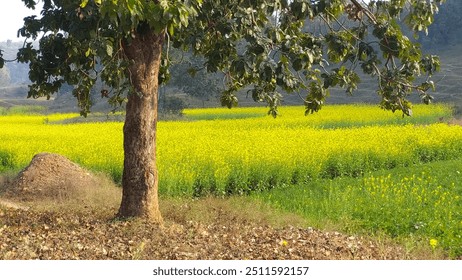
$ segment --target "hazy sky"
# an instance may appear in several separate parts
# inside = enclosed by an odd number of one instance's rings
[[[2,0],[2,4],[0,10],[0,41],[5,41],[9,39],[16,41],[21,41],[23,40],[17,37],[17,32],[23,25],[23,18],[30,15],[39,13],[38,11],[31,10],[25,7],[24,3],[20,0]]]

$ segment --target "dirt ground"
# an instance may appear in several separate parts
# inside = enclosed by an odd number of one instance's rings
[[[2,209],[0,213],[0,259],[166,259],[170,260],[191,259],[323,259],[404,259],[408,257],[401,248],[375,242],[364,238],[349,236],[334,232],[323,232],[310,228],[298,228],[292,227],[278,228],[230,219],[217,221],[205,224],[191,220],[185,223],[177,223],[169,220],[162,228],[139,220],[125,221],[110,220],[113,214],[89,211],[85,213],[48,212]]]
[[[30,165],[13,179],[5,180],[0,197],[0,259],[83,259],[87,260],[102,259],[166,259],[170,260],[187,259],[319,259],[324,260],[337,259],[410,259],[406,250],[389,242],[357,236],[351,236],[335,232],[325,232],[304,226],[302,221],[296,215],[276,213],[266,206],[250,202],[244,204],[238,199],[205,198],[200,200],[184,200],[165,199],[161,204],[165,222],[162,226],[154,225],[142,220],[114,220],[120,198],[120,188],[111,185],[107,179],[92,174],[58,155],[41,154],[33,159]]]

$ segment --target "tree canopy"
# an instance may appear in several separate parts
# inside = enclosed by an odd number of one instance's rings
[[[331,86],[341,86],[349,93],[356,89],[360,80],[356,72],[359,68],[366,74],[377,77],[379,88],[378,93],[382,98],[381,106],[386,109],[401,110],[407,115],[411,114],[410,105],[406,98],[414,89],[421,95],[424,102],[429,103],[432,97],[426,92],[435,86],[429,79],[414,85],[415,77],[422,74],[431,76],[440,67],[436,56],[423,56],[418,46],[402,33],[398,22],[401,18],[415,32],[425,32],[433,20],[433,15],[442,1],[412,0],[370,1],[367,5],[363,2],[339,0],[323,1],[295,0],[291,1],[243,0],[220,1],[196,0],[183,1],[173,0],[146,1],[142,0],[84,0],[80,1],[62,0],[44,0],[40,19],[34,16],[26,18],[24,26],[19,33],[30,40],[18,54],[18,61],[30,63],[30,78],[32,82],[29,97],[49,96],[65,83],[75,86],[74,93],[84,114],[90,110],[89,91],[98,78],[102,79],[111,93],[111,103],[122,103],[131,87],[127,71],[129,62],[123,54],[122,41],[129,40],[144,28],[151,28],[158,33],[165,32],[166,42],[159,82],[168,80],[168,48],[174,47],[190,50],[195,54],[204,56],[206,69],[211,72],[221,71],[225,74],[227,89],[221,97],[221,104],[230,107],[237,105],[235,91],[252,84],[251,96],[257,101],[267,101],[271,114],[276,114],[282,92],[297,92],[302,89],[308,91],[305,101],[307,112],[314,112],[322,108]],[[23,0],[27,7],[35,8],[37,0]],[[40,48],[35,50],[31,41],[40,38]]]

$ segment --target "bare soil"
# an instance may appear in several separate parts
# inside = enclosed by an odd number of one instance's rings
[[[392,243],[365,237],[347,235],[336,232],[327,232],[303,226],[301,219],[294,215],[276,212],[266,206],[253,202],[242,204],[242,200],[231,198],[227,199],[209,198],[199,200],[181,199],[183,200],[163,199],[161,206],[165,222],[161,227],[139,219],[127,220],[114,219],[120,199],[120,188],[107,185],[107,181],[84,170],[61,156],[42,154],[34,158],[29,166],[7,185],[0,197],[0,259],[166,259],[170,260],[185,259],[345,259],[406,259],[411,258],[404,249]]]

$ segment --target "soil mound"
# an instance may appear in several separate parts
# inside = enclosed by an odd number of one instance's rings
[[[57,154],[41,153],[34,156],[29,165],[18,174],[6,191],[2,196],[17,201],[34,201],[40,199],[53,199],[64,200],[71,197],[78,192],[86,188],[91,188],[98,185],[99,180],[88,171],[82,168],[65,157]]]

